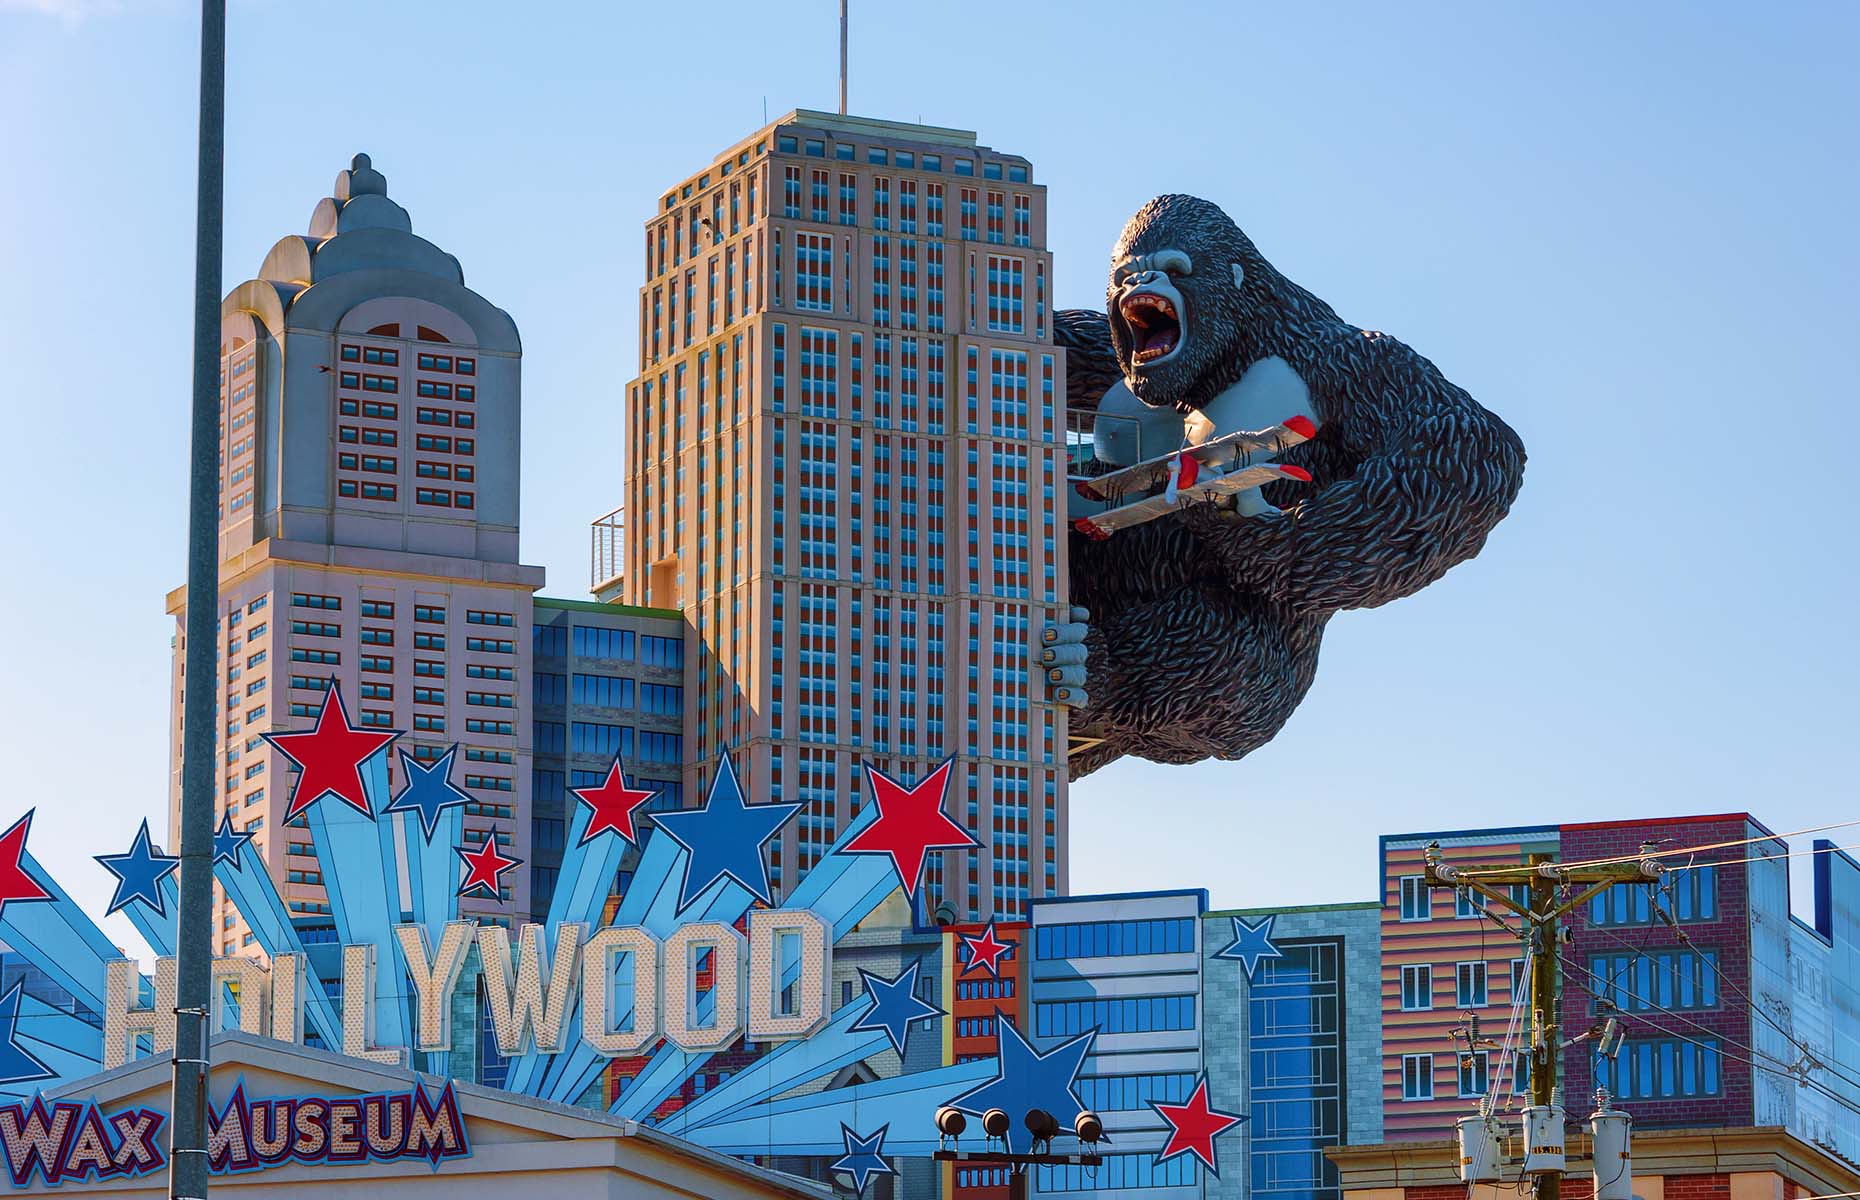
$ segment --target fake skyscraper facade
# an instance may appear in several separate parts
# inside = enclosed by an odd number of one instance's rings
[[[530,737],[527,696],[531,600],[544,572],[518,563],[520,343],[512,318],[464,285],[459,261],[419,236],[366,155],[359,155],[313,212],[307,236],[286,236],[269,251],[256,278],[236,287],[223,301],[219,657],[216,714],[220,775],[217,817],[250,834],[295,919],[313,925],[329,916],[325,873],[306,830],[285,820],[294,766],[260,735],[309,728],[321,715],[332,682],[341,689],[347,722],[365,732],[403,731],[387,764],[395,791],[405,782],[404,760],[432,768],[456,745],[448,776],[472,796],[463,823],[468,847],[494,838],[507,854],[529,859]],[[186,592],[168,597],[175,620],[171,814],[178,810],[181,730]],[[517,874],[507,896],[464,903],[473,913],[502,920],[528,909],[528,878]],[[217,951],[237,954],[253,941],[236,912],[222,901],[216,919]]]
[[[1034,634],[1063,604],[1064,360],[1053,343],[1045,194],[1024,158],[989,150],[964,131],[797,111],[754,133],[666,192],[645,229],[646,281],[640,291],[640,373],[628,389],[623,543],[606,590],[633,604],[683,611],[689,628],[686,795],[699,795],[721,750],[734,747],[753,798],[807,804],[772,852],[777,892],[794,887],[862,803],[861,762],[910,779],[955,756],[947,811],[980,839],[982,849],[933,856],[919,913],[946,902],[963,918],[1022,915],[1029,899],[1066,890],[1066,715],[1046,703],[1029,655]]]

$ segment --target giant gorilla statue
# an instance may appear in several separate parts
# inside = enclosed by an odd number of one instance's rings
[[[1142,412],[1215,413],[1270,373],[1307,403],[1317,434],[1278,459],[1309,472],[1310,481],[1268,483],[1260,505],[1196,502],[1106,538],[1070,534],[1072,602],[1083,610],[1084,704],[1071,714],[1073,737],[1096,740],[1071,758],[1075,777],[1126,754],[1169,763],[1239,758],[1276,735],[1313,680],[1323,628],[1336,610],[1378,606],[1421,589],[1478,552],[1520,488],[1526,453],[1515,432],[1403,342],[1346,324],[1326,303],[1279,273],[1218,205],[1191,196],[1169,195],[1150,200],[1130,219],[1114,249],[1106,313],[1079,310],[1057,313],[1058,340],[1068,348],[1069,405],[1092,408],[1120,378]],[[1058,698],[1081,693],[1056,685],[1081,675],[1053,645],[1069,636],[1049,628],[1041,651]]]

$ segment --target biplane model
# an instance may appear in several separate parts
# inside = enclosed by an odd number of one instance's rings
[[[1074,512],[1088,510],[1073,521],[1073,527],[1090,538],[1102,539],[1119,530],[1150,521],[1191,502],[1233,498],[1242,515],[1254,515],[1271,510],[1257,489],[1265,484],[1281,480],[1310,481],[1310,473],[1295,465],[1271,461],[1279,453],[1316,436],[1316,423],[1308,416],[1296,415],[1266,429],[1236,431],[1196,443],[1188,440],[1177,450],[1098,476],[1072,476],[1073,489],[1086,504],[1074,503]]]

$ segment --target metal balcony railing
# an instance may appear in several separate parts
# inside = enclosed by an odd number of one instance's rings
[[[598,595],[611,590],[619,583],[623,570],[622,548],[623,528],[622,510],[618,508],[592,521],[591,528],[590,591]]]

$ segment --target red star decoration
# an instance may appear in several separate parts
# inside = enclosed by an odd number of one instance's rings
[[[399,731],[373,732],[352,727],[334,678],[313,730],[263,734],[267,741],[301,770],[283,821],[288,822],[329,793],[364,815],[373,816],[364,788],[361,767],[368,759],[400,737]]]
[[[591,814],[588,825],[577,845],[586,845],[602,832],[613,831],[632,844],[639,845],[634,814],[658,794],[655,790],[632,789],[626,786],[620,760],[616,755],[603,782],[598,787],[570,789],[578,800],[589,807]]]
[[[0,913],[4,912],[7,901],[35,901],[52,899],[51,894],[28,873],[21,862],[33,812],[30,810],[0,836]]]
[[[455,852],[469,868],[456,894],[463,896],[474,892],[486,899],[498,899],[502,875],[520,865],[524,861],[503,854],[497,846],[495,831],[486,829],[483,845],[476,852],[455,846]]]
[[[913,899],[929,851],[933,849],[974,847],[979,844],[973,836],[945,814],[943,808],[952,762],[947,760],[909,789],[867,764],[866,775],[879,816],[847,843],[842,852],[856,854],[888,854],[892,859],[908,898]]]
[[[963,943],[970,951],[969,957],[960,974],[965,975],[979,967],[987,970],[991,976],[999,978],[999,960],[1013,950],[1012,944],[1002,942],[997,938],[995,923],[991,922],[978,936],[961,935]]]
[[[1205,1075],[1199,1081],[1195,1090],[1184,1104],[1177,1105],[1152,1102],[1152,1106],[1172,1127],[1170,1138],[1155,1160],[1159,1163],[1184,1152],[1193,1153],[1210,1173],[1219,1177],[1214,1138],[1247,1118],[1241,1116],[1212,1109],[1207,1095],[1208,1083]]]

